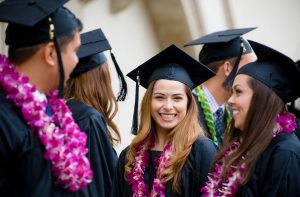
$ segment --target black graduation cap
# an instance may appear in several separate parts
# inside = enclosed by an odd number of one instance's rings
[[[119,67],[111,50],[112,49],[107,39],[101,29],[97,29],[81,34],[81,45],[78,52],[79,61],[77,65],[69,77],[73,78],[81,74],[89,71],[99,66],[103,65],[107,61],[106,57],[103,52],[109,50],[117,72],[120,82],[120,89],[119,94],[117,100],[120,101],[124,101],[126,97],[127,91],[127,85],[123,74]]]
[[[243,49],[242,54],[246,54],[252,52],[251,47],[246,40],[244,40],[241,36],[255,29],[256,28],[242,28],[238,29],[233,29],[222,31],[215,32],[204,36],[198,39],[191,41],[183,46],[187,46],[205,44],[199,54],[199,60],[205,64],[209,64],[209,63],[234,57],[238,57],[240,53],[241,47],[242,45]]]
[[[136,93],[134,113],[132,131],[133,134],[136,134],[137,130],[137,124],[138,98],[138,94],[139,84],[144,87],[147,88],[149,84],[153,81],[161,79],[165,79],[178,81],[185,84],[191,89],[195,88],[197,86],[210,78],[215,75],[212,71],[205,66],[188,55],[183,51],[174,45],[171,45],[144,63],[139,66],[126,75],[136,82]]]
[[[9,23],[6,30],[6,44],[12,49],[27,47],[42,43],[49,41],[53,41],[58,55],[58,59],[60,76],[59,90],[61,97],[64,84],[64,72],[60,52],[57,41],[57,38],[70,33],[82,24],[80,22],[75,16],[75,15],[66,8],[62,7],[68,0],[6,0],[0,3],[0,21]]]
[[[250,76],[258,80],[267,86],[271,89],[286,103],[291,102],[300,97],[300,72],[293,60],[285,55],[271,48],[259,43],[253,41],[249,41],[252,47],[258,58],[256,62],[250,63],[244,66],[239,70],[237,74],[245,74]]]
[[[204,36],[198,39],[191,41],[184,45],[185,46],[197,45],[204,44],[204,45],[199,54],[199,61],[205,64],[208,64],[216,61],[223,60],[235,57],[238,57],[232,69],[232,71],[223,84],[226,88],[230,87],[236,73],[242,55],[252,52],[251,46],[249,45],[248,41],[242,38],[242,34],[243,35],[257,28],[255,27],[251,28],[246,28],[230,29],[228,30],[215,32]]]

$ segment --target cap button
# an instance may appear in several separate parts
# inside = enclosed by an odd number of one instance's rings
[[[28,5],[34,5],[36,2],[36,0],[29,0],[28,3]]]

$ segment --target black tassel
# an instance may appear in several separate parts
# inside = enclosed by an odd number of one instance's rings
[[[59,75],[60,75],[59,79],[58,96],[59,98],[63,98],[63,93],[65,81],[64,67],[63,66],[61,54],[58,43],[56,38],[54,36],[54,44],[56,51],[58,59],[59,69]]]
[[[110,51],[111,57],[116,69],[116,71],[118,75],[120,85],[120,89],[117,97],[117,101],[124,101],[126,97],[127,93],[127,84],[124,76],[115,58],[114,54]]]
[[[240,63],[241,57],[245,49],[244,44],[242,39],[240,40],[241,42],[240,51],[236,61],[235,62],[235,63],[230,73],[222,84],[225,89],[230,90],[233,84],[233,82],[237,72],[239,63]]]
[[[137,135],[138,123],[138,112],[139,96],[139,87],[140,81],[139,76],[139,72],[138,70],[136,81],[135,99],[135,100],[133,116],[133,120],[132,125],[131,132],[133,135]]]

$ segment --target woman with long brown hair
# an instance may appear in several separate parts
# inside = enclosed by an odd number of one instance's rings
[[[118,110],[117,100],[112,89],[111,78],[107,61],[103,51],[110,50],[111,48],[102,31],[98,29],[80,35],[82,44],[79,50],[78,55],[80,59],[78,64],[72,73],[65,89],[64,96],[68,100],[67,104],[71,110],[74,118],[81,130],[87,132],[87,137],[88,155],[94,175],[92,183],[83,191],[92,196],[109,196],[111,189],[112,180],[114,169],[117,159],[117,155],[113,147],[115,143],[120,142],[120,134],[118,129],[113,120]],[[125,88],[121,90],[121,93],[118,99],[122,100],[126,97],[126,84],[124,78],[119,68],[116,68],[120,78],[123,80],[121,86]]]
[[[140,124],[135,137],[129,147],[124,150],[121,154],[118,161],[114,182],[113,196],[188,196],[199,196],[200,192],[199,187],[204,184],[211,163],[216,152],[216,148],[212,141],[204,136],[204,132],[200,127],[197,118],[197,106],[194,98],[192,95],[192,88],[213,76],[213,72],[183,52],[174,45],[170,46],[128,74],[130,78],[138,82],[147,89],[142,102]]]
[[[225,133],[224,140],[224,145],[222,149],[218,154],[215,161],[215,167],[206,186],[201,189],[203,196],[300,196],[300,143],[293,132],[296,127],[296,123],[295,116],[288,112],[285,104],[294,100],[300,96],[300,73],[291,59],[277,51],[261,44],[251,41],[250,43],[259,59],[256,62],[248,64],[240,69],[234,81],[232,88],[233,93],[228,102],[231,106],[233,111],[233,121],[229,130]]]

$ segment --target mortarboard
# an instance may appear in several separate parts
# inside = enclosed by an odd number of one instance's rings
[[[161,79],[173,80],[178,81],[186,85],[191,89],[202,83],[210,78],[215,75],[212,71],[205,66],[188,55],[183,51],[174,45],[171,45],[165,49],[139,66],[126,75],[136,82],[136,92],[133,122],[132,131],[133,134],[136,134],[137,130],[137,124],[138,96],[138,92],[139,84],[145,88],[153,81]]]
[[[253,52],[250,45],[249,45],[248,41],[242,38],[243,35],[257,28],[255,27],[253,28],[246,28],[230,29],[228,30],[215,32],[204,36],[198,39],[191,41],[184,45],[185,46],[198,45],[202,44],[204,45],[199,54],[199,61],[205,64],[208,64],[216,61],[225,60],[230,58],[237,57],[235,64],[233,66],[232,71],[223,84],[226,87],[231,87],[231,82],[232,82],[237,71],[240,60],[242,55]]]
[[[77,65],[70,75],[71,79],[81,74],[89,71],[97,67],[102,65],[103,63],[107,62],[106,56],[104,55],[103,51],[109,50],[117,72],[120,82],[120,89],[119,94],[117,98],[118,101],[124,101],[127,93],[127,85],[125,79],[121,70],[119,67],[111,50],[112,49],[107,39],[101,29],[97,29],[81,34],[81,45],[78,52],[79,61]]]
[[[249,41],[253,49],[257,56],[257,61],[248,64],[244,66],[239,70],[237,74],[245,74],[250,76],[258,80],[267,86],[271,89],[286,103],[293,101],[299,97],[300,97],[300,72],[296,65],[294,61],[285,55],[271,48],[259,43],[253,41]]]
[[[59,88],[60,96],[62,96],[62,94],[64,83],[64,72],[62,63],[60,50],[58,45],[57,38],[69,34],[75,30],[76,28],[81,26],[80,21],[75,16],[75,15],[66,8],[62,7],[68,0],[6,0],[0,3],[0,21],[8,23],[5,42],[12,49],[27,47],[42,43],[49,41],[54,41],[56,51],[58,55],[59,70],[60,76]]]
[[[223,60],[234,57],[238,57],[240,53],[241,45],[244,45],[242,53],[245,54],[252,52],[251,47],[248,42],[244,40],[241,36],[255,29],[256,28],[242,28],[240,29],[233,29],[222,31],[215,32],[204,36],[198,39],[191,41],[184,45],[185,46],[198,45],[202,44],[204,45],[202,49],[199,54],[199,61],[205,64],[208,64],[216,61]]]

